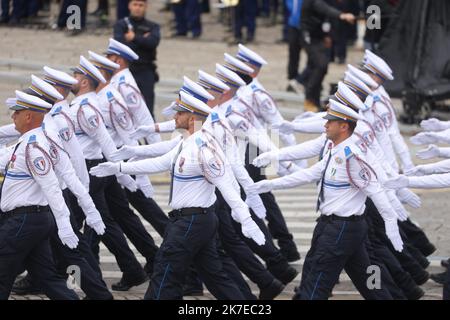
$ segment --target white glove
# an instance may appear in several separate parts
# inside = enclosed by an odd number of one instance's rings
[[[269,180],[262,180],[260,181],[255,183],[247,188],[248,194],[256,194],[265,193],[270,191],[273,189],[272,182]]]
[[[398,220],[402,221],[406,221],[409,217],[409,213],[403,206],[399,205],[399,206],[395,208],[395,211],[397,215]]]
[[[138,189],[140,189],[147,199],[148,198],[152,198],[154,195],[154,189],[148,177],[146,176],[140,175],[136,177],[136,182]]]
[[[247,217],[241,224],[242,228],[242,232],[244,236],[251,239],[256,242],[260,246],[265,244],[265,237],[264,235],[258,226],[251,217]]]
[[[58,231],[58,235],[62,243],[71,249],[75,249],[78,245],[79,240],[75,233],[74,232],[69,221],[69,219],[63,219],[65,220],[58,219],[56,222]]]
[[[293,122],[296,122],[303,119],[309,118],[313,116],[317,115],[317,113],[311,111],[308,111],[304,112],[294,118]]]
[[[95,218],[91,216],[87,216],[89,217],[86,217],[86,221],[87,225],[93,229],[98,235],[103,235],[105,232],[106,227],[101,218],[100,216],[100,219],[93,219]]]
[[[238,214],[233,210],[231,210],[231,215],[234,221],[239,222],[237,223],[241,223],[241,221]]]
[[[386,234],[393,246],[396,251],[401,252],[403,249],[403,242],[400,235],[398,226],[397,221],[385,221],[385,224]]]
[[[405,171],[405,175],[410,176],[422,176],[427,174],[427,173],[424,166],[422,165],[418,165],[412,168],[407,171]]]
[[[245,203],[252,209],[258,218],[263,219],[266,217],[266,209],[259,195],[253,194],[248,194]]]
[[[272,125],[273,130],[274,129],[278,129],[281,133],[287,134],[290,134],[295,132],[295,127],[291,122],[284,120],[280,123]]]
[[[267,167],[271,162],[271,161],[276,159],[277,157],[274,151],[270,151],[261,154],[253,160],[252,164],[257,167],[261,168],[262,167]]]
[[[136,182],[131,176],[123,174],[118,174],[116,175],[118,183],[121,185],[126,188],[130,191],[132,192],[136,192],[137,190],[137,186]]]
[[[129,159],[137,155],[136,149],[137,147],[125,145],[118,150],[114,152],[110,155],[109,160],[113,162],[118,162],[120,161]]]
[[[407,204],[413,208],[419,208],[421,205],[421,198],[407,188],[403,188],[398,190],[397,191],[396,193],[398,198],[402,203],[406,203]]]
[[[120,163],[106,162],[104,162],[90,169],[89,173],[94,176],[100,177],[104,177],[118,174],[120,171]]]
[[[155,125],[145,125],[143,126],[139,126],[137,129],[130,133],[130,135],[129,135],[131,139],[139,139],[147,136],[152,133],[154,133],[156,132]]]
[[[410,140],[413,144],[417,145],[426,144],[436,143],[437,141],[437,137],[436,139],[433,132],[421,132],[410,138]]]
[[[398,177],[394,178],[390,178],[385,181],[384,184],[385,187],[391,189],[399,189],[408,187],[409,183],[409,178],[403,175],[399,175]]]
[[[442,131],[447,129],[450,127],[447,125],[445,125],[445,123],[435,118],[429,118],[431,119],[423,120],[421,121],[420,125],[424,130],[429,131]]]
[[[439,149],[440,148],[433,144],[432,144],[428,146],[428,148],[420,150],[416,153],[416,156],[420,159],[424,160],[433,158],[438,157],[439,157],[440,152]]]

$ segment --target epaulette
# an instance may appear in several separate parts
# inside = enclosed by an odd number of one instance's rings
[[[214,123],[218,122],[220,119],[218,113],[214,112],[212,112],[211,115],[211,122]]]
[[[88,104],[89,104],[89,102],[88,98],[83,99],[80,103],[80,107],[81,106]]]

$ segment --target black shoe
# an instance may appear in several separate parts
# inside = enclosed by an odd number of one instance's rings
[[[7,24],[9,20],[9,18],[5,17],[0,17],[0,24]]]
[[[450,258],[448,259],[441,260],[441,266],[445,268],[448,268],[450,264]]]
[[[279,280],[275,279],[267,286],[260,290],[259,299],[260,300],[272,300],[282,292],[285,286],[279,281]]]
[[[43,291],[39,288],[34,285],[31,280],[30,277],[26,276],[25,277],[15,282],[13,286],[12,291],[14,294],[21,295],[32,295],[43,294]]]
[[[419,286],[425,284],[428,280],[430,278],[430,274],[426,271],[425,271],[419,276],[417,276],[413,277],[414,282]]]
[[[138,286],[144,283],[148,280],[149,280],[148,276],[144,273],[140,278],[131,280],[126,279],[126,277],[122,276],[121,280],[111,286],[112,290],[117,291],[127,291],[134,286]]]
[[[434,253],[437,249],[432,243],[429,242],[425,244],[417,247],[421,252],[423,255],[427,257]]]
[[[203,286],[199,286],[187,285],[185,284],[183,287],[183,296],[202,296],[204,295],[203,290]]]
[[[420,287],[416,286],[415,285],[414,289],[406,293],[406,296],[408,300],[418,300],[422,297],[423,297],[425,293]]]
[[[432,274],[430,277],[432,280],[439,284],[443,285],[446,281],[446,273],[448,272],[441,272],[443,273]]]
[[[301,259],[301,257],[300,253],[296,250],[291,250],[287,252],[285,251],[281,251],[281,252],[285,258],[286,258],[288,262],[294,262]]]
[[[285,271],[279,274],[273,275],[284,284],[286,285],[295,279],[298,274],[298,272],[294,267],[290,266],[289,267],[285,269]]]

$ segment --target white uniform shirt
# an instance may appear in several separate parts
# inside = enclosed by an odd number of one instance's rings
[[[240,216],[249,216],[248,207],[242,200],[239,193],[232,187],[233,176],[229,165],[220,149],[215,149],[213,152],[204,145],[206,141],[200,130],[181,142],[173,149],[168,153],[160,157],[156,158],[124,163],[121,164],[121,172],[129,174],[145,174],[162,172],[168,170],[173,171],[173,183],[172,200],[169,205],[174,209],[197,207],[208,208],[216,202],[215,187],[219,189],[229,206]]]
[[[149,110],[133,76],[128,68],[127,68],[120,71],[112,77],[110,82],[114,88],[118,90],[124,99],[133,117],[134,122],[137,126],[154,124],[154,120]],[[153,133],[145,137],[149,143],[159,142],[162,139],[158,133]]]
[[[319,211],[326,216],[332,214],[344,217],[355,215],[363,215],[365,208],[365,202],[367,196],[371,197],[383,217],[389,219],[396,219],[396,215],[389,203],[380,184],[374,174],[369,170],[361,166],[354,156],[349,158],[349,168],[353,183],[351,182],[346,167],[346,150],[350,150],[352,153],[357,154],[358,147],[354,144],[352,136],[338,145],[333,147],[330,141],[331,148],[327,147],[323,159],[308,169],[300,170],[290,175],[272,180],[275,189],[287,188],[309,183],[319,181],[318,190],[320,193],[321,181],[323,175],[323,191],[324,201],[320,203]],[[360,158],[364,160],[364,156],[359,155]],[[330,158],[328,166],[325,165]],[[358,187],[353,186],[354,182]]]
[[[71,118],[75,125],[75,132],[82,148],[85,159],[92,160],[103,159],[102,151],[107,159],[110,154],[116,150],[115,144],[106,129],[102,115],[100,111],[96,93],[94,92],[89,92],[75,98],[70,105]]]
[[[69,211],[64,201],[57,177],[56,177],[49,154],[50,147],[46,138],[41,128],[36,128],[22,135],[19,140],[20,144],[9,147],[6,152],[0,155],[0,167],[2,171],[8,166],[1,193],[1,211],[6,212],[20,207],[37,205],[42,206],[49,205],[56,219],[69,217]]]

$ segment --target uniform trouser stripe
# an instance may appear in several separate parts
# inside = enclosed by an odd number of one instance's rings
[[[318,286],[320,280],[322,276],[323,272],[320,272],[320,273],[317,279],[313,290],[311,295],[310,300],[313,300],[315,292]]]
[[[166,268],[165,269],[164,275],[159,288],[158,291],[156,298],[156,300],[159,300],[160,298],[161,291],[165,281],[167,275],[169,270],[170,264],[167,264]]]

